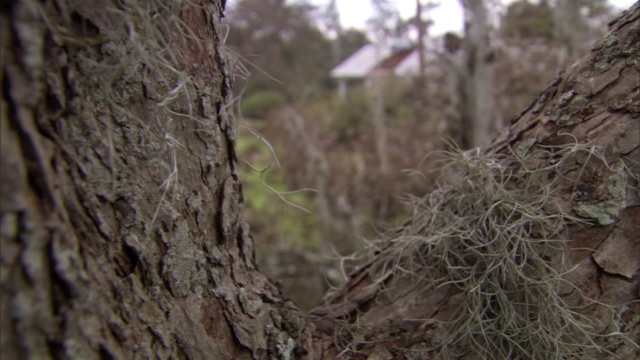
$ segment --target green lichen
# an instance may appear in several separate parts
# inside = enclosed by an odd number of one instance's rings
[[[517,157],[521,159],[524,158],[528,151],[532,146],[536,144],[537,140],[536,138],[530,138],[532,139],[527,139],[520,143],[516,148],[515,153]]]
[[[571,104],[573,99],[576,95],[575,91],[571,90],[562,94],[559,98],[555,103],[555,108],[553,112],[549,117],[550,120],[563,126],[570,123],[571,114],[566,113],[567,109]]]
[[[571,114],[565,114],[558,119],[557,124],[561,126],[571,126],[575,124],[575,121],[573,121],[573,118]]]
[[[289,360],[297,358],[295,355],[295,350],[297,346],[296,341],[291,337],[270,325],[266,325],[265,330],[268,337],[269,359],[280,360]]]
[[[593,205],[585,204],[581,204],[575,207],[574,209],[577,214],[583,217],[597,220],[599,225],[608,225],[614,223],[614,218],[612,214],[607,207],[600,206],[604,203],[600,203]]]
[[[603,39],[603,43],[605,47],[610,47],[614,46],[618,44],[618,39],[615,35],[611,34]]]
[[[619,50],[615,49],[619,42],[615,36],[611,35],[601,40],[598,44],[596,48],[603,48],[602,55],[598,56],[599,60],[595,62],[594,67],[598,70],[602,72],[608,70],[610,67],[612,60],[610,53],[615,51],[619,52]]]
[[[627,177],[626,172],[622,169],[607,177],[607,187],[608,195],[607,200],[598,202],[593,204],[585,203],[580,203],[574,207],[574,211],[579,215],[586,218],[595,219],[601,225],[611,225],[619,216],[621,211],[625,208],[626,202],[626,191]]]
[[[166,242],[169,247],[168,253],[163,260],[163,277],[174,297],[185,297],[192,293],[199,297],[204,293],[208,280],[204,265],[206,262],[201,252],[193,249],[190,239],[190,229],[186,221],[182,221],[177,227],[170,238]]]
[[[588,103],[588,99],[586,96],[577,94],[572,89],[572,91],[565,93],[558,101],[556,109],[550,117],[550,120],[561,126],[572,126],[578,122],[575,113],[586,106]]]
[[[588,104],[589,101],[587,97],[583,95],[576,95],[571,101],[569,104],[570,109],[571,108],[581,108]]]
[[[168,253],[164,260],[164,276],[174,297],[184,297],[188,295],[190,288],[189,276],[191,272],[191,268],[195,265],[193,260],[183,251],[188,249],[184,245],[188,243],[188,226],[185,222],[178,226],[173,235],[168,241],[170,248]]]
[[[263,308],[263,303],[261,299],[253,295],[248,291],[244,288],[240,288],[238,296],[238,300],[244,311],[244,312],[252,318],[256,318],[261,312]]]
[[[627,57],[626,64],[630,66],[640,67],[640,57],[638,56],[632,56],[628,58]]]
[[[608,177],[609,181],[607,187],[609,194],[614,198],[618,200],[626,200],[626,190],[627,176],[625,170],[620,170]]]
[[[209,293],[216,297],[217,299],[225,301],[227,304],[232,305],[234,304],[233,296],[231,295],[232,291],[226,288],[221,288],[217,287],[215,288],[209,289]]]
[[[276,347],[278,355],[278,359],[284,360],[288,360],[292,359],[293,352],[296,346],[295,341],[291,338],[287,338],[286,342],[279,339],[276,345]]]
[[[165,214],[169,215],[173,221],[177,220],[182,216],[178,210],[174,207],[172,203],[166,201],[162,203],[161,207]]]
[[[600,71],[605,71],[609,69],[610,65],[610,59],[609,57],[605,57],[599,61],[594,64],[595,68]]]
[[[187,201],[187,205],[192,209],[199,209],[201,206],[203,201],[202,197],[198,194],[194,194],[188,198]]]
[[[563,113],[563,109],[558,108],[553,112],[549,118],[552,121],[556,123],[562,122],[566,122],[567,116],[567,115]]]

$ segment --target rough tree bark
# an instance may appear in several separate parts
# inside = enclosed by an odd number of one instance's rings
[[[333,359],[347,342],[360,341],[351,357],[382,359],[410,357],[396,351],[441,335],[428,319],[443,320],[459,306],[465,295],[451,287],[436,289],[425,297],[399,278],[373,282],[385,259],[384,252],[354,274],[346,286],[327,300],[326,306],[306,316],[280,297],[277,289],[254,267],[252,239],[241,219],[242,193],[236,170],[233,123],[224,111],[229,100],[229,63],[222,52],[224,32],[219,24],[225,1],[85,1],[51,1],[23,0],[1,4],[0,32],[2,47],[0,214],[1,234],[0,273],[0,352],[4,358],[137,359],[155,358],[210,359]],[[625,303],[638,299],[638,219],[639,130],[639,4],[612,24],[612,33],[552,85],[486,150],[490,154],[507,154],[509,148],[522,151],[571,142],[561,133],[571,133],[577,140],[599,146],[611,166],[576,166],[566,169],[567,180],[583,174],[577,198],[575,183],[559,184],[561,206],[595,222],[590,227],[569,226],[570,245],[583,250],[567,253],[568,263],[577,265],[583,291],[605,303]],[[620,313],[623,333],[638,339],[640,306],[637,302]],[[611,350],[624,358],[638,357],[638,349],[627,343]],[[413,358],[432,358],[438,351],[413,353]],[[619,175],[620,164],[625,164],[631,176]],[[628,187],[615,186],[624,178]]]
[[[49,358],[104,359],[246,359],[316,357],[310,352],[310,327],[292,304],[281,299],[278,291],[255,267],[252,240],[241,221],[242,193],[236,170],[233,123],[224,110],[229,103],[229,63],[222,52],[225,30],[219,25],[225,1],[128,1],[24,0],[2,4],[2,105],[1,110],[2,162],[0,203],[2,228],[1,281],[2,293],[0,351],[3,359],[45,359]]]

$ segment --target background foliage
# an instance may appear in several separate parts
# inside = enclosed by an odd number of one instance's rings
[[[263,271],[281,282],[284,293],[306,309],[315,305],[307,301],[324,293],[327,286],[339,283],[344,279],[339,257],[361,248],[361,240],[374,238],[389,225],[404,221],[412,212],[404,201],[408,194],[420,196],[429,192],[439,174],[436,151],[449,149],[448,139],[458,139],[465,129],[460,123],[460,100],[456,91],[456,60],[460,55],[453,44],[461,38],[458,34],[430,38],[429,43],[438,45],[427,50],[432,54],[427,63],[424,78],[387,78],[382,82],[382,98],[374,98],[366,82],[351,82],[346,101],[338,98],[335,82],[328,76],[331,69],[371,39],[410,39],[415,20],[405,21],[388,13],[396,11],[390,4],[379,4],[385,21],[371,21],[372,32],[340,28],[335,7],[320,8],[299,2],[292,3],[281,0],[240,0],[230,4],[227,16],[228,33],[227,46],[236,54],[240,69],[235,84],[237,119],[240,131],[238,143],[240,157],[245,161],[241,174],[245,192],[245,212],[256,241],[258,259]],[[564,0],[532,2],[521,0],[493,10],[498,21],[493,27],[490,62],[495,74],[492,80],[496,102],[494,132],[499,131],[568,65],[604,32],[606,22],[614,16],[613,11],[604,0],[568,1]],[[376,148],[379,135],[372,122],[378,105],[382,110],[389,168],[382,168]],[[570,13],[573,27],[563,26]],[[383,24],[384,31],[375,32],[375,24]],[[312,190],[290,193],[301,188]]]

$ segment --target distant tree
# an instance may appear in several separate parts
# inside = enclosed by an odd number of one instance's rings
[[[370,76],[371,80],[371,85],[368,89],[369,101],[371,112],[371,118],[374,130],[375,142],[375,148],[379,163],[378,169],[381,174],[386,174],[389,170],[388,135],[385,112],[385,101],[383,85],[383,78],[374,71]],[[392,43],[397,39],[398,26],[400,23],[400,17],[397,8],[388,0],[371,0],[371,5],[373,9],[373,16],[368,20],[368,24],[375,37],[374,44],[376,51],[376,57],[381,58],[382,51],[387,46],[396,45]]]
[[[593,42],[603,35],[602,29],[610,17],[612,12],[611,8],[607,0],[556,0],[552,2],[553,6],[553,29],[558,41],[566,45],[567,55],[566,61],[572,61],[580,54],[587,50]]]
[[[402,27],[402,21],[398,10],[395,4],[389,0],[369,0],[373,10],[373,15],[367,22],[367,24],[372,32],[373,32],[377,42],[386,41],[386,39],[397,37]]]
[[[227,15],[229,30],[227,45],[243,59],[246,66],[252,74],[246,85],[246,94],[259,90],[277,90],[282,92],[291,100],[297,99],[315,87],[325,85],[328,72],[334,64],[330,42],[314,23],[315,8],[307,4],[291,3],[280,0],[241,0],[231,5]],[[240,83],[236,87],[237,93],[246,84]]]
[[[327,6],[324,16],[327,30],[329,32],[329,36],[333,38],[331,42],[332,48],[332,58],[333,64],[338,64],[343,58],[342,42],[340,40],[343,34],[342,26],[340,20],[340,15],[337,7],[336,0],[331,0]]]
[[[501,21],[500,33],[503,38],[510,39],[521,42],[526,41],[541,41],[547,44],[551,44],[555,38],[554,27],[553,10],[548,1],[544,0],[539,2],[531,2],[527,0],[520,0],[509,4]]]
[[[536,2],[522,0],[511,3],[501,18],[499,33],[500,39],[494,81],[496,88],[498,107],[501,111],[505,121],[516,114],[523,106],[530,102],[544,85],[552,80],[557,73],[568,66],[578,56],[585,53],[594,41],[602,35],[611,14],[606,1],[554,1],[548,0]]]
[[[420,0],[416,0],[415,16],[413,20],[413,23],[417,31],[417,47],[419,54],[419,81],[420,83],[424,82],[426,66],[426,54],[425,43],[427,40],[429,27],[433,25],[433,21],[424,19],[425,13],[427,13],[440,5],[436,3],[428,2],[425,4]]]
[[[461,124],[461,134],[460,143],[463,148],[467,148],[486,145],[490,140],[497,122],[495,108],[495,98],[493,82],[493,51],[491,41],[492,31],[486,0],[460,0],[464,15],[464,35],[461,45],[461,60],[456,72]]]
[[[351,28],[345,30],[344,29],[337,40],[340,44],[340,46],[342,53],[340,60],[341,61],[345,59],[366,44],[370,42],[367,36],[362,30]]]
[[[536,41],[557,47],[565,53],[563,63],[570,61],[580,54],[587,50],[596,39],[603,35],[603,30],[612,15],[612,10],[607,0],[545,0],[537,2],[526,0],[520,0],[509,4],[501,22],[501,35],[512,41],[519,41],[524,44],[528,41]]]

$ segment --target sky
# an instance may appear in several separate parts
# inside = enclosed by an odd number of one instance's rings
[[[434,25],[430,28],[431,35],[441,35],[448,31],[462,32],[462,12],[460,8],[458,0],[439,0],[440,6],[430,12],[431,19],[434,21]],[[353,27],[363,29],[366,27],[366,21],[371,17],[370,0],[337,0],[337,6],[340,14],[342,26],[345,28]],[[416,3],[415,0],[392,0],[397,6],[403,18],[408,18],[414,16]],[[619,9],[628,9],[636,0],[610,0],[611,5]],[[308,0],[309,3],[325,7],[329,0]],[[509,3],[509,0],[502,0],[503,3]]]

